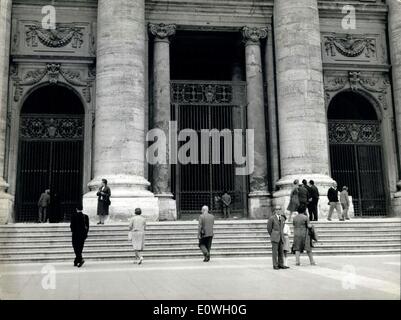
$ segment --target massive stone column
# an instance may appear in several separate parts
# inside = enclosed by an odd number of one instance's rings
[[[110,219],[116,221],[124,221],[131,216],[136,207],[140,207],[146,217],[152,220],[158,219],[158,201],[148,189],[150,184],[145,178],[145,107],[145,84],[145,39],[146,33],[144,0],[98,0],[96,99],[96,111],[93,158],[93,180],[88,184],[91,190],[84,198],[84,208],[94,220],[96,215],[96,192],[102,178],[107,178],[111,191]]]
[[[158,163],[153,166],[152,184],[155,195],[158,199],[159,205],[159,220],[177,220],[176,204],[171,191],[171,174],[169,156],[169,121],[171,120],[170,73],[170,46],[169,37],[174,35],[176,29],[175,25],[156,24],[149,24],[149,31],[154,37],[153,79],[153,127],[162,130],[166,139],[165,144],[165,157],[166,163]]]
[[[245,44],[246,76],[247,86],[247,113],[248,129],[254,129],[254,148],[253,152],[254,158],[254,170],[250,176],[250,190],[248,202],[249,214],[249,218],[264,218],[270,215],[270,202],[267,179],[267,159],[265,119],[263,75],[262,72],[261,45],[260,40],[267,37],[267,29],[244,27],[242,31]],[[252,150],[247,151],[252,153]]]
[[[397,130],[398,150],[398,156],[401,157],[401,2],[398,0],[386,0],[389,7],[388,24],[389,39],[392,70],[393,87],[393,91],[395,107],[395,118]],[[398,192],[395,195],[393,203],[393,210],[396,215],[401,215],[401,172],[399,172]],[[400,165],[401,159],[398,159],[399,170],[401,171]]]
[[[268,104],[269,141],[270,145],[269,146],[270,151],[272,190],[275,190],[275,186],[280,177],[279,154],[278,142],[277,113],[276,103],[275,88],[275,78],[274,61],[273,38],[272,28],[270,25],[268,29],[268,34],[266,43],[265,58],[266,73],[267,93],[266,91]]]
[[[329,157],[327,131],[327,117],[325,108],[319,22],[317,0],[302,0],[296,1],[276,0],[274,4],[274,29],[276,56],[277,93],[279,129],[280,157],[282,178],[275,184],[282,189],[274,194],[276,204],[281,205],[286,208],[294,179],[313,179],[320,190],[321,195],[326,194],[328,187],[333,181],[329,176]],[[322,199],[320,203],[320,211],[327,212],[327,203]]]
[[[5,151],[7,108],[9,65],[9,53],[11,32],[10,24],[11,26],[11,14],[12,0],[1,0],[0,5],[0,224],[8,223],[10,219],[13,205],[13,197],[7,193],[8,184],[4,179]]]

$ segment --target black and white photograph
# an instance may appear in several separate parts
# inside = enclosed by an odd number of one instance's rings
[[[55,300],[61,301],[118,300],[147,303],[146,318],[203,319],[250,315],[251,301],[327,301],[400,300],[401,216],[401,0],[0,0],[0,301]]]

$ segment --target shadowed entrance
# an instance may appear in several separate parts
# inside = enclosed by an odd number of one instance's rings
[[[367,99],[358,93],[348,91],[340,93],[334,97],[329,106],[328,113],[331,168],[332,176],[338,183],[340,192],[343,186],[348,186],[349,192],[353,199],[355,216],[386,216],[386,193],[384,183],[384,175],[382,155],[382,138],[380,122],[373,106]]]
[[[38,218],[38,208],[37,204],[40,194],[46,189],[51,189],[51,203],[48,209],[48,216],[51,222],[68,221],[71,213],[82,198],[82,178],[84,127],[84,109],[80,100],[74,92],[62,86],[50,85],[38,89],[29,95],[22,108],[20,120],[16,202],[16,222],[36,222]]]

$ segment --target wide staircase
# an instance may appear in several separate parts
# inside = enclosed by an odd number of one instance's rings
[[[396,254],[401,254],[401,219],[384,219],[356,219],[344,222],[314,222],[319,238],[314,249],[315,255]],[[71,261],[74,255],[71,243],[71,235],[68,224],[16,224],[0,226],[0,263],[52,262],[65,261]],[[271,255],[271,246],[266,229],[266,221],[245,220],[227,221],[220,220],[215,222],[215,236],[213,240],[212,257],[246,257],[251,256],[262,257]],[[181,221],[177,222],[162,222],[148,223],[146,234],[146,243],[144,254],[145,259],[171,259],[200,258],[201,254],[198,246],[196,221]],[[86,260],[123,260],[132,259],[133,253],[127,238],[127,225],[121,224],[91,225],[89,235],[84,248],[84,256]]]

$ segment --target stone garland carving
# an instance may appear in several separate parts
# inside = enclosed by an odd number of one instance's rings
[[[375,55],[376,51],[376,43],[374,38],[370,38],[356,37],[352,35],[348,34],[344,37],[336,36],[326,36],[324,41],[324,45],[326,52],[327,56],[335,56],[339,53],[346,57],[351,57],[351,58],[360,56],[365,51],[365,57],[369,58]]]
[[[80,48],[83,43],[83,37],[82,28],[76,27],[69,27],[56,25],[56,29],[44,29],[36,25],[29,25],[25,33],[25,37],[27,46],[34,47],[38,47],[38,39],[41,44],[47,47],[53,48],[57,48],[64,47],[71,43],[72,48]]]
[[[20,135],[21,139],[64,139],[83,140],[84,122],[82,118],[60,117],[56,117],[24,116],[21,118]]]
[[[389,78],[383,77],[361,76],[361,72],[357,71],[349,71],[348,76],[342,76],[330,77],[325,79],[325,96],[327,105],[331,98],[333,92],[337,92],[343,89],[348,85],[352,91],[357,91],[363,89],[375,95],[383,107],[385,111],[388,107],[387,98],[387,94],[390,84]]]
[[[23,86],[31,86],[35,84],[40,82],[46,75],[48,78],[48,82],[52,84],[56,84],[59,80],[60,76],[64,78],[66,82],[74,86],[79,87],[83,87],[82,92],[88,104],[91,100],[91,93],[92,81],[94,81],[95,75],[94,67],[88,70],[88,79],[86,80],[81,79],[81,75],[80,72],[67,69],[63,69],[60,64],[52,63],[51,64],[47,64],[45,68],[41,69],[32,70],[27,72],[22,79],[18,77],[18,69],[16,65],[12,65],[10,71],[11,77],[14,81],[14,101],[18,102],[23,92]]]
[[[329,129],[329,139],[330,143],[338,144],[342,144],[346,143],[351,144],[361,143],[368,144],[381,144],[381,133],[380,124],[377,122],[366,123],[366,121],[359,123],[355,121],[343,121],[345,120],[338,121],[334,120],[330,120],[328,125]]]
[[[266,38],[268,34],[268,28],[265,28],[249,27],[246,26],[242,28],[242,35],[245,43],[250,44],[254,44],[258,45],[260,44],[260,40]]]
[[[168,37],[173,36],[176,32],[176,25],[172,24],[167,25],[163,23],[159,24],[155,24],[149,23],[149,30],[152,35],[159,39],[168,39]]]
[[[219,104],[227,104],[232,103],[233,99],[233,86],[228,84],[219,84],[197,83],[180,83],[172,82],[171,87],[171,95],[172,103],[193,103],[200,104],[198,103]]]

